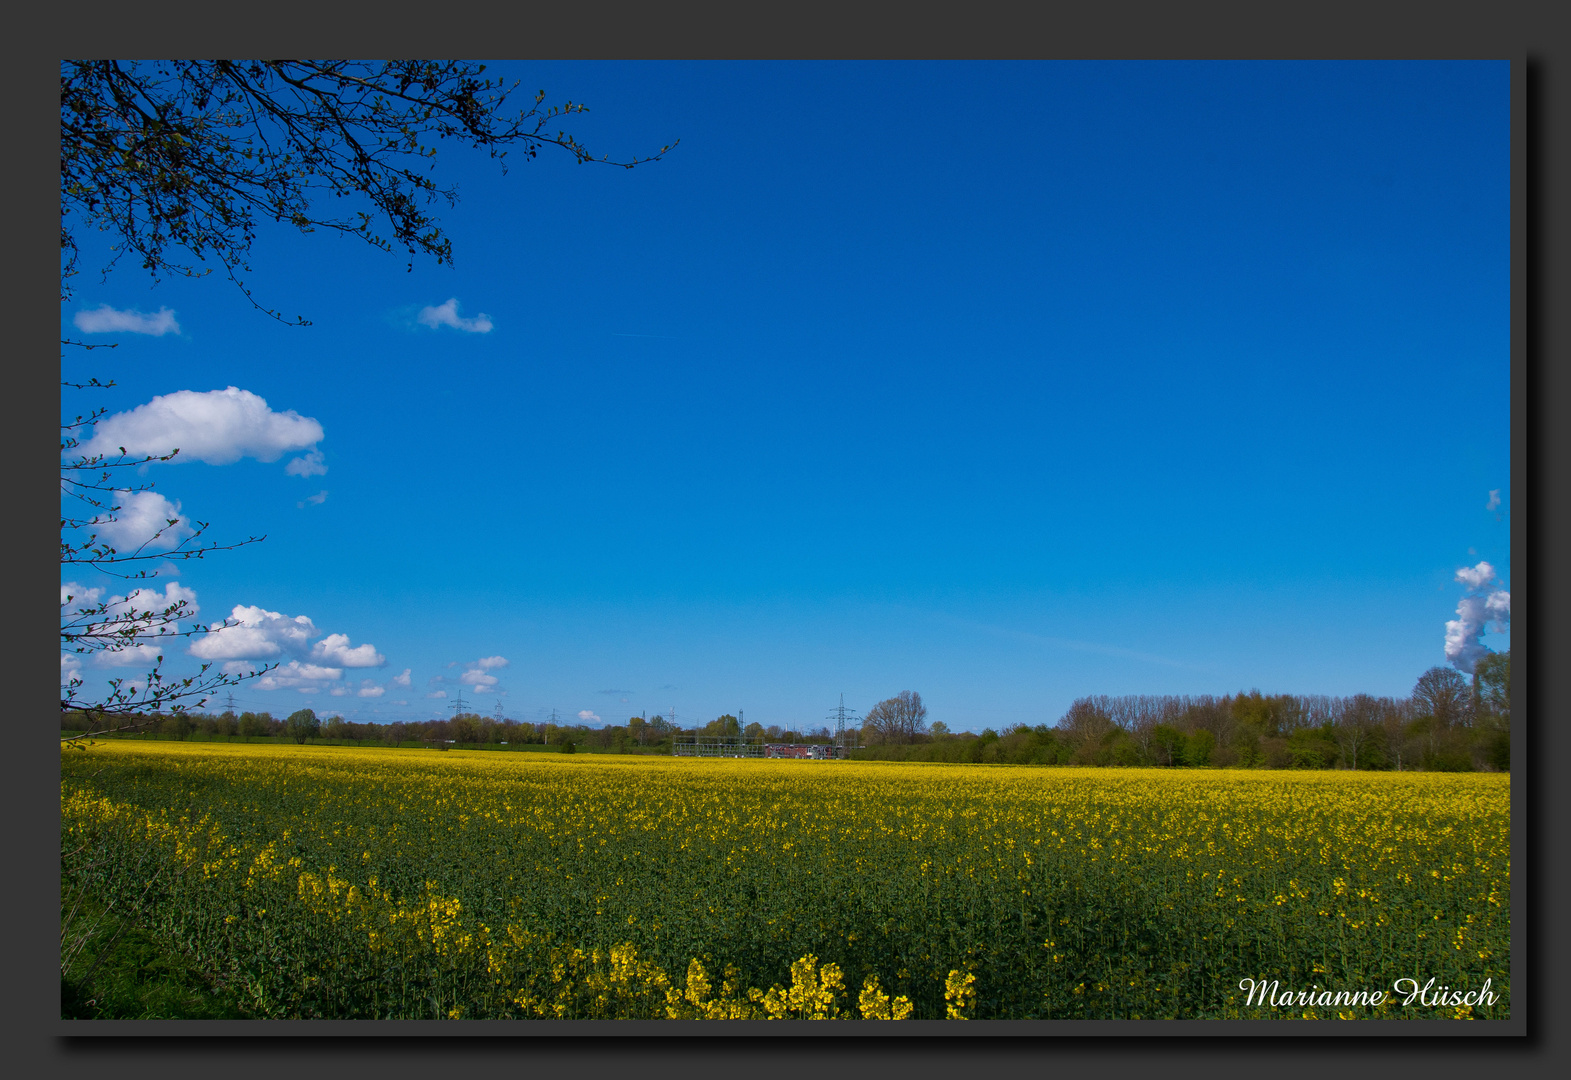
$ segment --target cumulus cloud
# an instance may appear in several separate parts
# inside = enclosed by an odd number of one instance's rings
[[[579,720],[588,723],[592,722],[597,723],[601,721],[601,718],[590,710],[580,710],[577,714]]]
[[[179,333],[180,329],[173,310],[161,307],[157,313],[147,314],[134,309],[118,310],[104,303],[98,309],[77,311],[72,323],[83,333],[127,332],[155,336],[162,336],[167,333]]]
[[[1489,497],[1486,506],[1486,510],[1493,511],[1497,509],[1501,504],[1500,489],[1492,489],[1489,493]]]
[[[231,625],[217,629],[197,639],[188,650],[192,655],[205,660],[271,660],[289,653],[303,655],[311,639],[319,633],[311,619],[305,615],[290,617],[255,606],[236,605],[233,609],[229,620]]]
[[[104,611],[91,619],[94,624],[110,632],[131,631],[129,645],[93,653],[92,662],[95,667],[122,667],[153,664],[159,654],[166,652],[171,645],[165,640],[180,633],[179,617],[193,617],[200,611],[196,592],[176,582],[167,582],[162,589],[145,587],[133,590],[123,596],[114,594],[105,602]],[[67,583],[62,589],[62,598],[68,593],[75,596],[75,583]],[[71,604],[80,605],[80,597]],[[183,604],[179,611],[171,610]],[[96,595],[100,590],[89,590]]]
[[[1447,661],[1461,671],[1471,674],[1477,662],[1491,652],[1480,640],[1487,629],[1502,633],[1510,627],[1510,591],[1493,587],[1499,583],[1494,567],[1486,561],[1480,561],[1476,566],[1459,568],[1454,579],[1468,590],[1457,606],[1457,618],[1446,622],[1445,653]]]
[[[400,674],[391,678],[391,684],[395,686],[406,688],[411,687],[411,675],[412,669],[407,668]]]
[[[364,698],[377,698],[383,696],[386,689],[375,684],[373,680],[367,679],[363,679],[357,696]]]
[[[221,391],[198,392],[186,390],[155,397],[149,402],[100,421],[93,437],[79,451],[89,455],[116,455],[122,446],[129,455],[165,455],[178,448],[177,462],[195,460],[217,465],[229,464],[248,456],[264,462],[273,462],[286,452],[310,449],[325,436],[320,422],[292,411],[274,412],[262,397],[231,386]]]
[[[71,653],[61,652],[60,657],[60,683],[62,687],[69,685],[81,672],[81,662],[79,657]]]
[[[328,496],[328,490],[323,490],[302,501],[297,502],[297,508],[303,508],[307,505],[321,505]]]
[[[328,471],[323,454],[320,450],[312,448],[306,455],[292,459],[287,464],[285,470],[286,474],[304,478],[319,475],[325,475]]]
[[[316,643],[311,649],[311,658],[341,667],[354,668],[378,667],[385,664],[385,658],[370,643],[351,648],[349,636],[342,634],[331,634]]]
[[[95,587],[90,588],[73,581],[60,583],[60,603],[62,607],[71,606],[73,610],[85,607],[91,607],[97,603],[99,598],[103,593],[103,589]]]
[[[323,683],[337,682],[342,676],[342,670],[293,660],[259,677],[255,685],[259,690],[293,689],[305,692],[318,690]]]
[[[341,685],[330,688],[329,692],[331,696],[346,696],[352,692],[351,688]]]
[[[99,538],[122,552],[137,550],[170,550],[193,533],[177,502],[171,502],[156,491],[136,491],[122,493],[117,499],[119,507],[112,515],[101,516],[88,523]]]
[[[201,660],[224,661],[223,670],[230,674],[253,672],[268,663],[288,662],[258,679],[258,689],[316,688],[323,683],[338,683],[345,669],[376,667],[386,664],[385,657],[369,643],[353,646],[348,634],[336,633],[323,636],[309,616],[290,616],[253,605],[236,605],[226,624],[196,639],[187,652]]]
[[[426,699],[445,699],[447,695],[446,691],[438,690],[425,694]]]
[[[416,317],[421,324],[434,329],[444,326],[470,333],[489,333],[493,328],[493,324],[488,315],[481,313],[472,320],[458,316],[458,298],[451,298],[440,306],[425,306]]]
[[[510,663],[506,658],[498,655],[481,658],[467,664],[465,669],[458,678],[460,685],[469,685],[478,690],[493,687],[499,683],[499,679],[489,672],[507,667]]]

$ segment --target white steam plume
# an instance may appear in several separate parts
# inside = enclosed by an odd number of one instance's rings
[[[1476,566],[1456,571],[1455,580],[1467,587],[1467,592],[1458,604],[1457,618],[1446,623],[1445,652],[1447,661],[1460,671],[1471,674],[1477,662],[1491,652],[1480,640],[1486,628],[1502,633],[1510,626],[1510,595],[1507,590],[1493,587],[1499,583],[1493,567],[1486,561],[1480,561]]]

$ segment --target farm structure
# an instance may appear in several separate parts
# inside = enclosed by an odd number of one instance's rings
[[[679,735],[673,739],[672,756],[732,758],[793,758],[822,760],[848,757],[851,746],[844,742],[838,745],[821,743],[806,744],[790,743],[767,743],[757,739],[713,737]]]
[[[845,745],[821,744],[766,744],[764,757],[785,758],[823,759],[842,758],[848,756],[849,747]]]
[[[672,743],[672,756],[740,758],[791,758],[821,760],[848,758],[851,750],[860,748],[858,721],[854,710],[848,710],[841,695],[840,704],[828,718],[837,722],[833,734],[826,728],[819,733],[824,742],[769,742],[759,725],[752,725],[753,734],[747,734],[742,722],[743,712],[739,709],[736,718],[724,717],[720,718],[735,724],[735,734],[710,736],[675,731]],[[779,728],[769,733],[779,735]]]

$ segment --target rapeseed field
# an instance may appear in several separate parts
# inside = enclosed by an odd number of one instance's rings
[[[1508,775],[999,767],[931,764],[543,756],[230,744],[103,743],[61,753],[62,881],[167,933],[244,995],[254,1013],[271,1017],[624,1018],[1505,1018],[1510,1012],[1509,779]],[[1405,1004],[1390,988],[1397,979],[1492,994],[1472,1005]],[[1310,991],[1309,1004],[1262,1003],[1239,985],[1246,979],[1276,981],[1284,992]],[[1316,1005],[1320,989],[1388,991],[1380,1005]]]

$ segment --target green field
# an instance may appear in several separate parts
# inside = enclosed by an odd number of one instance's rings
[[[1510,1015],[1509,776],[1460,774],[1036,768],[919,764],[546,756],[233,744],[103,743],[62,753],[62,900],[107,905],[181,951],[251,1015],[285,1017],[769,1017],[1059,1018],[1380,1016],[1501,1018]],[[1440,1009],[1390,998],[1376,1008],[1270,1007],[1247,1002],[1240,979],[1275,979],[1284,991],[1389,989],[1402,976],[1469,991],[1490,981],[1494,1002]]]

